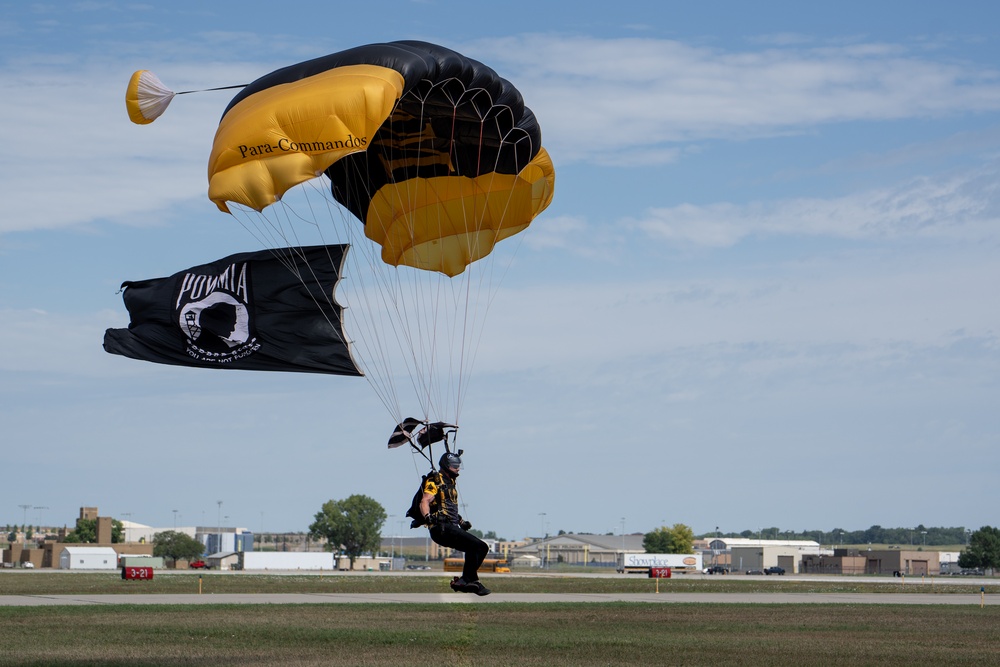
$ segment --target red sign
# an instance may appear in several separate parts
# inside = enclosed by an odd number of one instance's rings
[[[153,567],[132,567],[126,566],[123,567],[121,576],[123,580],[153,580]]]
[[[649,578],[671,578],[671,567],[649,567]]]

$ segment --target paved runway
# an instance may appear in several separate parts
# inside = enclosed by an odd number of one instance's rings
[[[426,604],[443,603],[478,604],[513,603],[599,603],[604,602],[730,604],[852,604],[934,605],[981,605],[981,595],[916,593],[904,594],[834,593],[714,593],[584,594],[545,593],[533,594],[511,594],[497,593],[484,597],[458,593],[444,594],[415,593],[411,594],[318,594],[117,594],[95,595],[0,595],[0,606],[115,605],[277,604],[333,604],[388,603]],[[984,604],[992,606],[1000,604],[1000,597],[986,595]]]

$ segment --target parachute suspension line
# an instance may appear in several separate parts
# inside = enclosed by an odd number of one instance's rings
[[[470,346],[469,334],[470,300],[472,285],[471,274],[466,284],[466,294],[464,306],[463,329],[458,373],[456,379],[457,385],[456,392],[457,400],[456,413],[460,412],[464,399],[464,393],[463,389],[467,384],[464,372],[466,352],[470,354],[470,360],[469,373],[471,377],[472,363],[475,357]],[[478,149],[477,153],[475,178],[479,178],[481,174],[482,150],[484,138],[484,119],[480,116]],[[479,237],[482,232],[483,223],[482,219],[475,221],[476,243],[480,243]],[[482,276],[485,270],[480,274],[479,287],[476,294],[482,294],[483,285]],[[456,114],[453,114],[453,127],[456,120],[457,110],[456,106]],[[496,231],[491,241],[495,243]],[[471,247],[467,249],[471,255],[473,251]],[[484,205],[484,217],[486,208]],[[481,335],[482,328],[479,329]]]
[[[362,227],[354,220],[345,220],[344,226],[355,239],[354,247],[363,248],[368,270],[352,272],[352,277],[358,279],[360,291],[369,305],[358,312],[359,316],[364,313],[367,318],[361,317],[356,320],[374,334],[364,337],[383,347],[378,359],[369,354],[366,361],[372,364],[381,361],[379,374],[392,391],[395,400],[391,401],[393,407],[387,406],[398,421],[402,415],[394,388],[394,376],[399,369],[390,361],[391,355],[385,347],[390,341],[389,332],[396,341],[397,351],[404,356],[405,365],[409,370],[408,377],[418,398],[426,396],[426,391],[420,385],[422,379],[427,377],[414,351],[418,349],[411,331],[415,329],[419,332],[423,326],[414,326],[408,322],[424,322],[422,301],[411,313],[406,310],[403,291],[408,285],[419,298],[421,280],[426,280],[425,272],[409,267],[394,267],[383,262],[377,246],[367,238],[362,238]],[[381,159],[370,146],[369,151],[373,157],[365,154],[365,169],[369,161]],[[430,409],[424,400],[423,409],[425,418],[430,416]],[[369,220],[368,224],[385,224],[384,221]],[[357,177],[367,182],[365,174],[357,173]],[[368,281],[362,286],[361,276],[369,277]],[[385,153],[385,159],[390,162],[394,156]],[[372,306],[376,300],[381,307]]]
[[[246,208],[235,206],[237,213],[233,217],[268,249],[274,257],[294,275],[302,285],[308,287],[319,282],[315,272],[315,267],[305,261],[305,254],[297,247],[302,245],[291,224],[280,224],[277,206],[267,210],[274,212],[275,218],[273,222],[266,214],[254,212],[258,221],[257,225],[252,223],[253,216],[248,214]],[[321,315],[342,340],[347,343],[346,336],[341,323],[331,320],[329,313],[335,312],[338,306],[332,290],[321,303],[313,296],[315,290],[309,289],[308,292]],[[336,266],[333,258],[327,251],[327,260],[330,266],[336,268],[340,274],[341,265]],[[281,244],[276,242],[272,234],[276,234],[283,242],[287,255],[282,253]],[[264,236],[271,236],[270,246],[262,240]],[[309,280],[303,270],[307,273]]]
[[[377,318],[384,321],[385,289],[375,289],[380,277],[380,262],[375,258],[374,244],[357,232],[357,222],[348,218],[343,209],[333,200],[328,188],[319,187],[317,183],[328,184],[328,180],[310,181],[311,190],[319,193],[327,208],[326,216],[331,220],[330,230],[334,232],[341,231],[346,238],[337,239],[351,243],[352,251],[349,255],[350,269],[344,272],[346,303],[349,309],[347,316],[358,328],[356,339],[351,342],[362,351],[361,359],[367,381],[393,418],[402,419],[398,397],[391,372],[391,365],[384,338],[380,333]],[[356,270],[354,264],[361,264],[362,259],[367,266],[367,271]],[[324,227],[319,225],[319,232],[323,232]],[[316,220],[320,220],[321,216],[314,214]],[[367,275],[372,277],[366,282]]]
[[[319,192],[328,210],[325,214],[332,222],[343,215],[337,204],[318,187],[313,180],[288,193],[285,198],[260,212],[235,204],[230,206],[234,218],[265,248],[272,249],[282,246],[301,246],[316,242],[325,245],[329,242],[326,232],[344,229],[348,238],[355,238],[351,231],[356,223],[347,219],[344,225],[330,224],[319,224],[324,215],[315,210],[313,199],[309,194]],[[397,398],[391,383],[391,375],[371,368],[370,364],[363,364],[366,379],[390,414],[396,417],[400,412]],[[379,335],[363,335],[359,339],[366,350],[364,357],[365,361],[376,360],[386,354],[378,348],[383,342]],[[347,256],[349,262],[353,251],[371,256],[370,243],[365,238],[363,243],[351,243],[352,249]],[[303,199],[310,215],[301,215],[289,201]],[[360,273],[355,271],[341,271],[341,281],[349,282]],[[349,309],[349,303],[345,303],[345,314],[367,312],[367,308]],[[360,298],[371,299],[371,290],[360,289]],[[304,238],[300,232],[312,229],[314,238]],[[342,236],[335,234],[335,242],[351,242]],[[334,307],[334,295],[330,293],[327,306]],[[360,317],[358,322],[363,325],[370,321]],[[358,346],[358,340],[351,340],[348,344]],[[289,269],[293,269],[291,262],[285,262]]]
[[[405,353],[413,347],[408,342],[407,319],[412,316],[403,309],[399,291],[403,282],[399,274],[402,269],[387,265],[382,261],[375,244],[367,238],[362,239],[358,222],[346,219],[345,226],[356,240],[355,247],[363,248],[368,270],[352,272],[352,277],[358,280],[358,291],[368,305],[356,313],[359,317],[356,321],[372,334],[364,339],[376,341],[382,350],[376,360],[375,355],[368,355],[366,362],[373,364],[380,361],[379,374],[388,386],[393,386],[393,364],[388,360],[392,356],[384,346],[389,343],[387,334],[391,332],[396,340],[399,351]],[[392,402],[395,409],[386,404],[395,418],[403,419],[394,388],[391,394],[396,398]],[[407,363],[411,383],[417,374],[412,372],[413,362]],[[363,281],[362,276],[368,277],[368,282]],[[366,155],[365,163],[371,159]],[[368,319],[361,317],[363,312]],[[377,300],[379,308],[374,305]],[[358,178],[365,176],[359,173]]]
[[[461,411],[468,384],[475,364],[475,359],[484,333],[487,309],[480,311],[481,298],[484,293],[492,299],[494,258],[488,262],[477,262],[469,267],[469,274],[464,287],[465,295],[462,307],[463,311],[458,368],[454,375],[456,384],[456,420]],[[487,117],[494,106],[493,100],[484,89],[463,90],[461,99],[453,101],[454,107],[451,127],[456,125],[458,107],[467,96],[479,118],[479,129],[475,171],[471,176],[478,180],[482,175],[482,161]],[[470,256],[478,256],[485,231],[491,231],[490,247],[494,247],[499,238],[499,229],[485,230],[484,224],[493,187],[487,187],[483,196],[485,200],[482,215],[479,219],[465,221],[467,226],[475,230],[475,234],[469,237],[466,249]],[[486,114],[479,112],[474,100],[480,93],[489,97]],[[490,171],[495,179],[495,165]],[[473,279],[477,285],[473,291]],[[472,214],[477,210],[473,207]]]
[[[455,313],[443,331],[436,330],[434,334],[446,334],[448,349],[456,351],[447,359],[446,386],[438,390],[454,397],[454,418],[457,424],[461,413],[466,383],[464,379],[466,372],[471,370],[466,365],[470,328],[475,329],[476,323],[469,320],[473,280],[487,262],[473,262],[465,267],[464,271],[447,285],[439,284],[439,292],[449,287],[451,292],[448,313]],[[449,92],[448,85],[457,80],[453,79],[438,84],[452,107],[447,149],[450,169],[460,176],[460,163],[456,158],[456,131],[460,107],[479,92],[478,88],[470,92],[462,84],[460,96],[456,97]],[[465,229],[472,229],[474,233],[465,235],[465,251],[468,257],[476,257],[479,249],[472,245],[477,244],[482,231],[482,221],[466,219],[462,221]],[[480,124],[476,173],[472,174],[472,178],[479,177],[478,166],[482,150],[482,128]],[[438,308],[445,299],[440,292],[437,297]],[[444,229],[444,221],[438,218],[439,229]],[[462,215],[466,217],[469,213],[466,207],[462,207]],[[433,343],[435,350],[441,343],[436,339]]]
[[[174,95],[180,95],[196,93],[203,92],[208,92],[233,89],[244,88],[250,84],[240,84],[238,85],[232,85],[228,86],[194,90],[175,92]]]
[[[433,358],[435,331],[440,324],[438,302],[433,296],[433,282],[439,279],[435,274],[408,267],[396,267],[400,275],[408,274],[413,278],[408,284],[400,283],[401,288],[408,288],[408,301],[415,304],[413,311],[406,314],[415,325],[407,327],[404,332],[409,352],[414,390],[426,418],[430,418],[436,409],[434,386],[435,368]],[[415,210],[416,202],[420,199],[422,183],[417,179],[412,187],[396,188],[395,192],[406,199],[399,202],[401,210]],[[423,170],[422,158],[426,138],[422,129],[418,134],[414,170],[419,177]],[[415,219],[403,220],[411,246],[417,237]],[[427,120],[423,114],[423,100],[419,100],[421,113],[417,121],[420,128],[426,127]],[[396,156],[389,154],[386,159],[395,160]]]
[[[525,234],[517,234],[513,244],[508,246],[509,256],[506,262],[497,261],[479,264],[483,270],[480,274],[479,285],[477,295],[486,297],[468,301],[467,306],[476,308],[477,312],[466,316],[467,321],[483,323],[488,319],[489,312],[503,282],[524,242]],[[470,357],[467,363],[468,375],[462,374],[459,380],[465,382],[470,378],[485,330],[482,326],[467,335],[468,349]],[[530,141],[530,137],[511,138],[511,134],[518,131],[514,129],[503,138],[501,142],[514,144],[524,140]],[[498,151],[497,158],[491,171],[495,180],[500,153]],[[510,193],[504,207],[504,215],[508,210],[514,193]],[[459,391],[460,400],[464,400],[465,391]],[[516,171],[519,173],[524,166],[519,164]],[[493,192],[492,187],[487,190]],[[529,150],[529,155],[534,153]],[[496,242],[496,236],[492,239]]]
[[[427,293],[424,295],[428,302],[428,314],[423,316],[427,324],[426,330],[429,335],[425,339],[421,336],[421,356],[426,370],[424,385],[428,410],[440,410],[443,398],[441,386],[434,381],[437,376],[440,323],[448,324],[441,306],[444,280],[437,274],[429,273],[427,283]],[[433,141],[434,137],[427,137],[422,130],[419,136],[417,152],[418,159],[417,172],[421,172],[424,165],[419,162],[426,150],[428,154],[433,154],[434,146],[425,147],[425,142]],[[420,128],[427,127],[429,120],[425,115],[426,99],[420,99]],[[409,224],[412,242],[415,238],[416,232],[415,225]],[[437,222],[439,236],[443,229],[442,220],[439,215]],[[412,199],[418,199],[418,194],[415,190],[409,194]],[[425,327],[420,327],[420,332],[424,333]]]
[[[465,365],[465,360],[468,343],[469,323],[469,310],[473,272],[479,272],[482,267],[470,265],[466,269],[463,279],[464,285],[460,286],[465,294],[461,304],[461,329],[459,339],[459,355],[456,368],[450,374],[455,384],[455,419],[458,424],[464,397],[464,389],[466,385],[464,381]],[[455,135],[458,119],[458,111],[460,100],[452,100],[453,108],[449,154],[453,153],[456,140]],[[479,171],[478,167],[482,150],[482,126],[480,126],[480,135],[477,158],[477,168],[474,177],[479,177]],[[481,221],[475,221],[476,240],[481,230]],[[470,256],[474,256],[473,249],[467,245],[466,250]],[[457,317],[454,325],[459,326]],[[467,214],[463,208],[463,215]]]
[[[440,298],[433,296],[433,287],[436,282],[439,290],[442,278],[438,274],[405,266],[391,267],[374,258],[373,267],[381,267],[387,277],[382,294],[386,295],[397,315],[391,322],[393,331],[410,372],[410,380],[425,417],[429,417],[435,409],[434,380],[436,374],[432,356],[428,349],[434,347],[432,334],[440,322]],[[368,147],[373,156],[367,160],[380,159],[393,165],[400,158],[392,153],[393,147],[384,143]],[[393,188],[394,196],[407,198],[398,200],[398,206],[403,210],[412,210],[414,200],[420,193],[411,188]],[[404,220],[410,239],[414,238],[413,220]],[[387,225],[389,221],[368,219],[367,225]],[[413,305],[408,312],[400,305],[405,302]],[[375,150],[382,150],[382,155],[375,155]],[[418,172],[420,167],[419,159],[417,165]],[[394,131],[390,125],[390,134]]]

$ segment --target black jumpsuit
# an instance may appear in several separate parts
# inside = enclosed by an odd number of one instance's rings
[[[460,527],[462,519],[458,511],[458,496],[455,480],[446,474],[438,472],[428,476],[424,484],[424,493],[435,496],[430,503],[430,513],[434,520],[430,528],[430,537],[436,543],[442,546],[463,552],[465,556],[462,578],[467,584],[479,580],[478,570],[489,551],[489,546],[479,538]]]

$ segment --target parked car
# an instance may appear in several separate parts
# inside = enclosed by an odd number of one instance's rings
[[[207,569],[207,565],[204,560],[197,560],[190,563],[189,567],[193,569]]]
[[[765,573],[761,570],[757,569],[746,570],[746,575],[762,575]]]
[[[706,568],[704,571],[705,574],[722,574],[724,575],[729,573],[729,569],[724,566],[717,565]]]
[[[769,575],[773,574],[780,575],[785,575],[785,569],[779,566],[773,566],[765,569],[764,571],[765,575]]]

